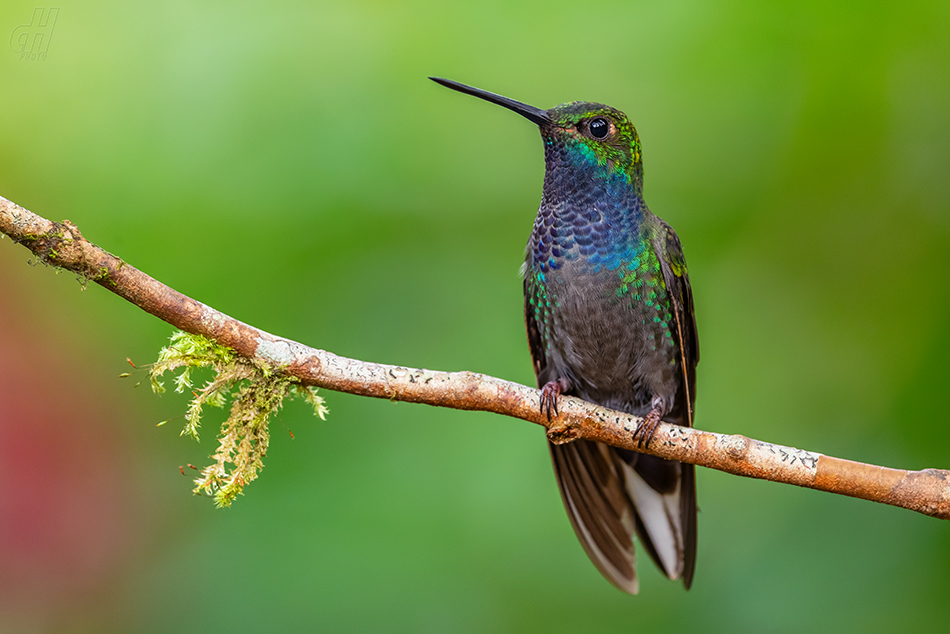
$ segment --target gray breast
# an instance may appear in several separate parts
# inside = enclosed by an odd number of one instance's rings
[[[675,368],[675,350],[663,343],[663,330],[653,319],[656,311],[647,307],[642,301],[632,301],[629,297],[618,295],[619,277],[616,272],[605,271],[595,274],[567,265],[549,278],[556,299],[551,326],[553,343],[549,360],[555,375],[568,377],[577,396],[603,405],[637,414],[648,412],[653,397],[660,396],[668,403],[672,403],[676,392]]]

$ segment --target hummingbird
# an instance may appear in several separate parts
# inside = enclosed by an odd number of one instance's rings
[[[540,395],[539,408],[550,418],[563,394],[645,418],[633,437],[640,448],[648,446],[660,421],[692,427],[698,342],[691,289],[681,242],[672,227],[649,210],[643,198],[643,166],[638,133],[623,111],[595,102],[570,102],[545,110],[448,79],[429,77],[441,85],[512,110],[539,126],[544,148],[545,170],[541,202],[528,243],[522,268],[526,330]],[[689,589],[694,575],[697,532],[694,466],[581,439],[565,444],[548,443],[559,490],[571,524],[586,553],[604,577],[620,590],[636,595],[639,587],[635,564],[634,533],[660,570]]]

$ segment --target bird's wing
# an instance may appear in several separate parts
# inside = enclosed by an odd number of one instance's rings
[[[547,362],[545,348],[536,318],[536,311],[535,304],[537,294],[528,276],[530,272],[526,271],[524,282],[524,314],[528,340],[535,373],[540,387],[549,379],[542,379],[547,368]]]
[[[653,243],[657,253],[662,254],[661,268],[667,289],[672,298],[677,340],[679,345],[681,370],[683,374],[683,386],[687,394],[688,408],[683,421],[692,426],[695,397],[695,369],[699,359],[699,344],[691,290],[687,268],[680,241],[674,230],[666,222],[660,221],[660,229]]]
[[[677,394],[684,394],[685,398],[678,399],[671,413],[679,419],[680,423],[692,427],[696,394],[695,381],[696,366],[699,360],[699,345],[691,289],[685,259],[680,241],[673,228],[661,220],[660,229],[654,242],[657,253],[662,254],[661,267],[667,289],[672,298],[677,340],[679,347],[682,382]],[[683,534],[684,558],[682,576],[686,588],[690,587],[694,572],[697,541],[695,477],[693,464],[680,464],[681,475],[679,503]]]

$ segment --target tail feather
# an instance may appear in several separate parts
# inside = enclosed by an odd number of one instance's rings
[[[556,477],[564,504],[575,532],[590,559],[604,576],[620,590],[633,594],[638,592],[638,584],[635,568],[635,557],[632,539],[635,521],[628,498],[622,487],[616,463],[610,459],[604,445],[580,440],[566,445],[549,444]]]
[[[667,493],[661,493],[650,487],[644,479],[630,466],[622,462],[626,482],[626,486],[637,520],[636,525],[638,537],[657,564],[670,579],[678,579],[682,575],[684,560],[684,537],[683,523],[680,512],[680,489],[681,481],[678,480],[673,490]]]
[[[633,541],[634,533],[638,536],[648,554],[669,579],[682,579],[687,589],[691,585],[696,555],[696,511],[693,467],[584,440],[580,440],[564,445],[549,444],[558,485],[571,522],[577,536],[591,560],[609,581],[623,591],[636,595],[638,588]]]

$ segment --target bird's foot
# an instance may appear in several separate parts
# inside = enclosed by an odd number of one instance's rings
[[[654,407],[644,418],[633,434],[633,438],[637,443],[637,448],[646,448],[652,440],[661,421],[661,411],[658,407]]]
[[[559,378],[556,380],[547,382],[541,389],[540,400],[540,409],[541,413],[546,413],[548,420],[552,419],[552,410],[556,417],[558,413],[557,402],[560,394],[568,390],[570,385],[566,378]]]

